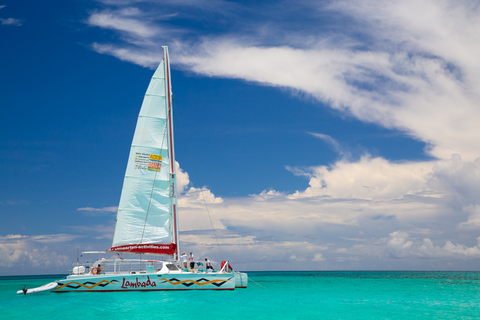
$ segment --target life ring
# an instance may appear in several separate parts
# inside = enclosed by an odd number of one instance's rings
[[[91,270],[91,272],[93,275],[97,275],[98,269],[97,267],[93,267]]]

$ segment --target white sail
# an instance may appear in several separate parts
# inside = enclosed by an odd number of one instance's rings
[[[175,168],[173,141],[172,105],[168,51],[164,46],[164,57],[154,74],[147,90],[139,115],[128,161],[117,217],[114,237],[111,251],[120,251],[165,254],[178,255],[178,230],[176,214]]]

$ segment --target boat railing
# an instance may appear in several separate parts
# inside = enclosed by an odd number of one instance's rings
[[[230,264],[228,260],[226,261],[222,261],[221,268],[220,272],[223,273],[228,272],[232,272],[234,271]]]
[[[101,274],[133,274],[152,273],[162,269],[164,261],[148,260],[136,260],[114,259],[103,259],[95,261],[93,264],[75,264],[72,270],[72,275],[82,275],[91,273],[92,275]]]

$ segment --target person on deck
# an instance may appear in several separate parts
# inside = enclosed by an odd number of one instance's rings
[[[190,263],[190,269],[193,271],[195,265],[193,253],[191,251],[190,254],[188,258],[188,260]]]
[[[205,262],[207,273],[209,269],[211,269],[213,273],[214,269],[212,266],[211,262],[206,258],[205,257]]]
[[[187,259],[186,252],[182,252],[184,253],[180,256],[180,258],[184,269],[187,269]]]

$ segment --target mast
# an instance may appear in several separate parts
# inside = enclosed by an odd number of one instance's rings
[[[177,209],[176,179],[175,158],[174,146],[173,113],[173,98],[171,86],[170,64],[167,46],[163,46],[164,52],[164,58],[166,67],[165,70],[166,85],[167,101],[168,105],[167,110],[168,114],[169,134],[170,165],[170,199],[172,218],[173,235],[174,243],[176,244],[174,257],[177,262],[179,258],[179,240]]]

